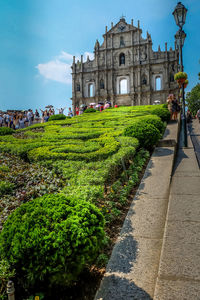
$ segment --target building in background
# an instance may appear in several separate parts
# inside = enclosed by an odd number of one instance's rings
[[[175,50],[167,50],[167,43],[165,43],[165,51],[161,51],[160,46],[156,52],[152,50],[152,41],[151,36],[147,31],[146,39],[142,38],[142,30],[139,23],[136,28],[131,20],[131,24],[127,24],[123,16],[116,25],[111,24],[111,29],[109,30],[106,28],[102,45],[97,40],[94,48],[94,59],[90,61],[89,56],[86,62],[83,62],[83,56],[81,56],[81,61],[76,61],[75,55],[73,58],[72,73],[72,100],[73,110],[77,106],[84,104],[104,102],[108,100],[114,105],[125,105],[129,106],[153,104],[157,100],[165,104],[168,94],[172,93],[178,96],[178,88],[176,82],[174,82],[174,75],[178,70],[178,50],[175,43]]]

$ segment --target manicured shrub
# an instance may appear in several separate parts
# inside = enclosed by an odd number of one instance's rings
[[[163,107],[163,108],[156,107],[152,109],[151,114],[159,116],[163,122],[169,122],[170,118],[170,113],[168,109]]]
[[[53,115],[49,117],[49,121],[58,120],[65,120],[66,118],[67,117],[63,114],[55,114],[57,115]]]
[[[159,131],[154,125],[143,122],[145,123],[140,122],[135,122],[133,125],[126,128],[125,127],[124,134],[126,136],[130,136],[134,137],[138,139],[140,143],[140,146],[145,148],[150,149],[157,143],[161,136]]]
[[[93,108],[89,108],[85,110],[84,113],[92,113],[97,111]]]
[[[144,125],[144,123],[147,124],[151,124],[155,126],[160,132],[161,133],[163,133],[165,127],[163,122],[161,121],[160,117],[159,117],[155,115],[149,115],[141,118],[141,121]]]
[[[20,280],[22,285],[27,288],[35,287],[38,282],[44,281],[50,285],[53,284],[69,285],[73,280],[76,280],[78,275],[86,265],[92,263],[104,241],[105,234],[103,229],[104,225],[104,219],[98,208],[89,202],[59,194],[55,195],[52,194],[44,196],[23,204],[10,215],[7,220],[0,235],[0,242],[1,246],[0,251],[1,258],[9,261],[11,265],[16,271],[16,278]]]
[[[0,136],[6,135],[10,135],[10,134],[14,133],[14,130],[10,128],[6,127],[0,127]]]

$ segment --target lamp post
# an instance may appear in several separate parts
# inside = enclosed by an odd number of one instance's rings
[[[175,36],[176,41],[179,48],[180,66],[180,71],[184,72],[183,63],[182,48],[184,44],[184,42],[186,35],[182,28],[185,23],[186,16],[187,12],[187,10],[184,5],[180,2],[178,2],[178,3],[174,10],[173,15],[176,23],[179,28]],[[183,141],[184,146],[187,147],[187,130],[186,123],[185,104],[184,85],[183,83],[182,86],[182,125],[184,138]]]

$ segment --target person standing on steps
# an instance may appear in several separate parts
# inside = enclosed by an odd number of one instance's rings
[[[200,124],[200,109],[198,109],[196,116],[198,119]]]
[[[167,100],[168,109],[170,113],[170,120],[172,120],[172,114],[173,116],[172,109],[172,104],[173,94],[169,94]]]
[[[172,103],[172,120],[177,120],[178,114],[179,111],[180,113],[180,107],[178,101],[173,94]]]

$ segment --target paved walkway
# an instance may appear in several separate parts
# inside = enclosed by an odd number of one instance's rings
[[[94,300],[148,300],[152,299],[161,300],[200,300],[200,170],[197,161],[200,132],[200,126],[197,120],[194,120],[190,128],[192,139],[196,139],[195,150],[189,136],[188,148],[179,148],[173,165],[176,151],[178,124],[172,122],[167,128],[164,139],[155,150],[151,158],[139,188],[130,209],[106,270],[106,273]]]
[[[196,154],[189,136],[188,141],[188,148],[179,148],[173,172],[172,181],[170,190],[169,203],[164,236],[164,241],[162,249],[158,275],[155,291],[153,299],[160,300],[200,300],[200,172],[198,163],[196,157],[200,152],[200,129],[200,125],[196,119],[190,127],[191,136],[196,152]]]

